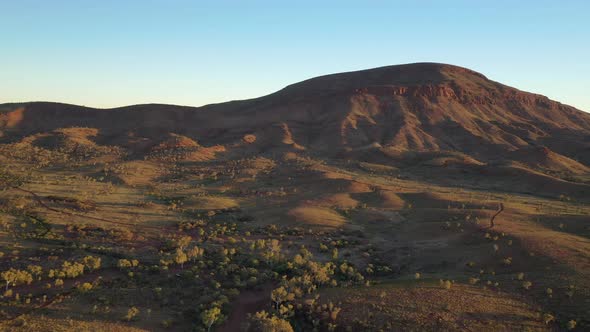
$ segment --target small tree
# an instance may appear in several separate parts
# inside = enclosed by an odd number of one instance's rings
[[[175,246],[180,249],[182,250],[189,245],[192,240],[192,237],[188,236],[182,236],[176,239],[175,240]]]
[[[338,254],[338,249],[336,248],[335,247],[332,251],[332,260],[337,260],[338,258],[339,252]]]
[[[555,318],[552,314],[548,313],[544,313],[546,314],[543,314],[543,319],[544,323],[548,325],[549,324],[555,320]]]
[[[203,256],[204,252],[204,249],[194,246],[187,251],[187,256],[190,260],[194,261],[199,257]]]
[[[329,302],[327,309],[329,314],[329,316],[332,321],[336,321],[338,315],[341,310],[341,308],[340,307],[336,307],[332,302]]]
[[[577,322],[575,320],[571,320],[567,322],[567,328],[568,330],[572,330],[576,328]]]
[[[262,256],[267,262],[270,266],[274,262],[279,260],[280,258],[281,246],[279,240],[275,239],[271,239],[271,240],[265,242],[261,242],[262,246],[266,246],[265,250],[263,251]]]
[[[449,280],[439,280],[439,285],[443,288],[449,290],[447,289],[451,289],[452,285],[452,282]]]
[[[527,290],[529,290],[532,285],[532,282],[528,281],[524,281],[522,284],[522,287]]]
[[[183,269],[183,266],[186,261],[187,263],[188,257],[187,255],[182,249],[178,248],[175,253],[174,260],[176,263],[181,265],[181,269]]]
[[[140,310],[136,307],[132,306],[134,307],[129,308],[126,315],[124,316],[125,320],[130,321],[136,317],[140,312]]]
[[[121,268],[119,269],[130,268],[132,265],[131,261],[125,259],[119,259],[117,263],[117,267]]]
[[[547,296],[551,298],[553,294],[553,290],[551,288],[547,288],[546,291]]]
[[[2,280],[3,280],[6,282],[6,286],[5,290],[8,290],[10,284],[15,283],[15,282],[17,278],[17,273],[15,269],[11,268],[10,270],[2,272],[0,276],[1,276]]]
[[[80,292],[84,293],[89,291],[92,290],[93,286],[91,283],[85,282],[85,283],[78,285],[77,288]]]
[[[271,293],[271,299],[274,303],[277,311],[279,308],[280,304],[286,301],[292,301],[295,297],[294,293],[289,293],[287,289],[285,287],[281,286],[281,287],[274,289]]]
[[[270,316],[266,311],[256,312],[256,314],[250,318],[251,325],[249,330],[253,331],[270,332],[292,332],[294,331],[290,323],[285,320],[275,316]]]
[[[201,319],[203,323],[207,328],[207,332],[211,330],[211,328],[220,317],[221,316],[221,312],[220,308],[216,307],[204,311],[201,315]]]
[[[100,268],[101,266],[101,257],[87,256],[83,258],[83,262],[89,270],[96,270]]]
[[[6,291],[10,285],[25,284],[29,284],[33,281],[33,277],[29,272],[12,268],[1,273],[0,276],[6,283]]]
[[[39,277],[42,275],[43,271],[42,267],[38,265],[29,265],[28,264],[27,269],[32,275]]]

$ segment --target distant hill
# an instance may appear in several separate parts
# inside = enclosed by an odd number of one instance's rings
[[[289,150],[352,158],[361,153],[369,159],[411,151],[426,152],[453,151],[468,155],[481,163],[509,159],[534,167],[541,164],[562,170],[569,168],[578,173],[590,164],[590,115],[574,108],[551,100],[543,96],[525,92],[497,83],[474,71],[456,66],[432,63],[416,63],[322,76],[291,85],[275,93],[255,99],[216,104],[196,108],[170,105],[148,104],[109,109],[97,109],[65,104],[41,102],[0,105],[0,129],[2,142],[14,142],[33,135],[53,132],[62,128],[83,127],[96,129],[96,136],[84,138],[94,140],[96,144],[121,146],[135,152],[148,153],[152,148],[169,146],[170,135],[181,135],[186,142],[193,140],[204,146],[222,145],[228,148],[227,153],[246,154]],[[61,130],[60,135],[76,133]],[[546,150],[552,153],[533,153]]]

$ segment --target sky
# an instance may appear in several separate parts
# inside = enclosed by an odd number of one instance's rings
[[[55,101],[104,108],[143,103],[164,103],[196,106],[265,95],[302,80],[325,74],[414,62],[437,62],[454,64],[481,72],[489,78],[526,91],[534,92],[590,112],[590,1],[501,0],[429,1],[314,0],[280,1],[86,0],[0,0],[0,102]]]

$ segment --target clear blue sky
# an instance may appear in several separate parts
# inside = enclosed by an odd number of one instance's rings
[[[490,78],[521,89],[546,95],[554,99],[590,112],[590,1],[499,0],[491,1],[409,1],[306,1],[278,1],[70,0],[0,0],[0,102],[41,100],[58,101],[100,107],[108,107],[151,102],[197,105],[265,95],[297,81],[324,74],[404,63],[429,61],[456,64],[482,72]]]

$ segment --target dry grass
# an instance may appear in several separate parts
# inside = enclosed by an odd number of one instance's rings
[[[216,210],[234,208],[239,206],[238,202],[232,198],[215,196],[203,196],[199,197],[191,197],[185,201],[184,206],[186,208],[201,210]]]
[[[356,199],[351,198],[350,194],[346,193],[337,194],[327,195],[314,201],[314,204],[319,206],[326,207],[333,207],[342,209],[353,208],[357,207],[359,205],[359,201],[355,200]]]
[[[372,330],[437,331],[444,330],[490,331],[531,329],[537,331],[549,330],[541,321],[541,313],[539,309],[509,294],[487,290],[477,287],[456,284],[447,290],[428,281],[377,285],[373,287],[349,289],[345,291],[333,289],[322,292],[322,302],[339,303],[342,309],[339,315],[339,323],[345,325],[354,324],[354,319],[366,320]]]
[[[114,175],[124,183],[131,186],[140,185],[148,185],[153,183],[156,178],[162,174],[161,168],[155,163],[147,161],[131,161],[129,162],[121,163],[119,168],[113,171]]]
[[[69,332],[73,331],[82,332],[146,332],[152,330],[139,328],[123,323],[118,323],[88,319],[83,320],[67,318],[59,319],[45,316],[25,315],[13,321],[1,323],[0,326],[4,331],[19,332]]]
[[[288,213],[297,223],[301,223],[308,226],[325,227],[334,228],[343,226],[346,222],[345,218],[331,209],[312,206],[300,206],[289,211]]]
[[[399,169],[393,166],[364,162],[360,162],[359,165],[360,168],[366,171],[377,173],[388,174],[390,174],[399,170]]]
[[[404,200],[397,194],[393,192],[389,191],[381,190],[380,192],[379,190],[379,195],[382,201],[381,202],[381,206],[385,208],[402,209],[405,205],[406,204]]]

